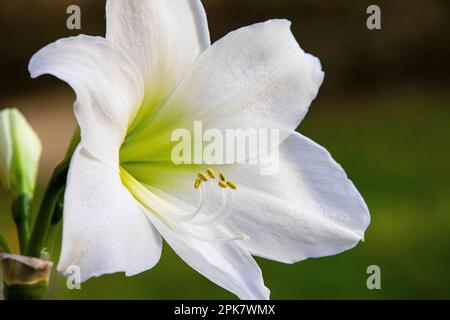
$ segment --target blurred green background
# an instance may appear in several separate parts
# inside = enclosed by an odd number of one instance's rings
[[[366,200],[371,212],[372,222],[366,234],[366,241],[352,250],[336,256],[308,260],[291,266],[258,259],[274,299],[348,299],[435,299],[450,298],[450,66],[450,3],[444,0],[384,1],[272,0],[204,0],[213,41],[239,27],[271,18],[289,18],[293,23],[293,32],[304,49],[320,58],[326,73],[325,83],[299,130],[327,148],[347,172]],[[44,146],[38,190],[39,198],[53,167],[63,156],[75,126],[72,110],[74,95],[68,86],[50,77],[33,80],[29,79],[26,66],[32,54],[41,47],[61,37],[82,33],[104,35],[104,1],[60,0],[11,1],[0,0],[0,107],[15,107],[21,109],[41,137]],[[235,297],[188,268],[166,245],[159,264],[153,269],[132,278],[120,274],[104,276],[84,283],[81,290],[67,291],[64,278],[54,273],[49,299],[218,299]],[[17,249],[15,230],[9,212],[11,200],[2,190],[0,194],[0,231],[10,239],[13,248]],[[82,31],[66,30],[66,9],[69,4],[78,4],[82,10]],[[382,30],[371,31],[366,28],[366,9],[369,4],[378,4],[382,11]],[[368,290],[366,286],[366,268],[374,264],[381,267],[382,290]],[[59,248],[51,248],[56,256]]]

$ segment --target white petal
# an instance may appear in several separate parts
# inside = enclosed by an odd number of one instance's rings
[[[82,144],[91,153],[109,165],[116,166],[118,161],[118,150],[127,130],[129,122],[133,119],[140,105],[143,95],[143,81],[134,64],[125,54],[102,37],[90,37],[81,35],[77,37],[62,39],[45,47],[35,54],[30,62],[29,69],[33,78],[45,74],[51,74],[68,83],[76,91],[77,99],[74,105],[76,116],[81,129]]]
[[[118,172],[93,158],[84,148],[78,147],[72,159],[65,196],[62,250],[58,270],[64,273],[72,264],[81,268],[82,282],[94,276],[122,271],[131,276],[151,268],[159,261],[162,245],[162,240],[159,234],[148,220],[139,204],[122,184]]]
[[[229,129],[238,128],[244,129],[251,128],[278,128],[288,130],[294,130],[304,117],[311,103],[316,96],[324,77],[319,60],[301,49],[290,30],[290,22],[285,20],[271,20],[234,31],[215,43],[201,55],[192,69],[164,106],[161,113],[155,119],[153,123],[157,125],[166,120],[172,121],[176,117],[183,120],[177,122],[187,124],[191,128],[194,120],[202,120],[205,128]]]
[[[132,57],[142,73],[148,87],[157,87],[163,85],[166,94],[175,87],[202,51],[209,47],[210,42],[206,16],[200,0],[117,0],[108,0],[106,9],[107,21],[107,29],[106,38],[120,47]]]
[[[190,266],[216,284],[235,294],[241,299],[249,300],[254,299],[262,300],[269,299],[270,292],[264,285],[260,268],[250,254],[240,246],[238,242],[211,242],[199,240],[175,232],[168,227],[157,218],[153,216],[149,216],[155,226],[167,242],[178,255]],[[225,232],[216,228],[212,228],[206,229],[202,227],[186,227],[190,232],[198,235],[215,239],[222,239],[230,235]]]
[[[269,176],[259,175],[259,168],[252,166],[236,166],[228,170],[230,176],[234,177],[239,186],[237,191],[233,214],[228,223],[233,232],[249,234],[250,240],[242,243],[252,254],[288,263],[293,263],[311,257],[333,255],[353,247],[364,237],[364,233],[370,222],[370,218],[367,206],[359,193],[340,166],[334,161],[326,150],[298,133],[293,133],[280,147],[280,169],[277,175]]]

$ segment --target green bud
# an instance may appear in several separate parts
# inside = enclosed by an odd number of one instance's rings
[[[41,154],[42,146],[39,138],[22,114],[16,109],[5,109],[0,112],[0,179],[6,190],[11,193],[15,198],[24,194],[33,195],[36,183],[39,159]]]

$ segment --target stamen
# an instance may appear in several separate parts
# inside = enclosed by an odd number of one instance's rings
[[[172,213],[178,208],[176,208],[168,202],[159,197],[155,195],[145,187],[125,170],[122,168],[120,168],[120,173],[124,184],[130,191],[137,200],[145,207],[154,214],[163,219],[167,216],[175,220],[183,222],[188,221],[194,218],[202,211],[205,204],[204,198],[204,193],[200,191],[200,198],[199,205],[193,213],[189,214],[184,214]],[[169,210],[165,210],[162,212],[161,208],[169,208]]]
[[[227,188],[227,183],[224,181],[219,181],[218,184],[221,188]]]
[[[234,198],[234,194],[228,190],[222,190],[222,199],[220,208],[214,213],[210,214],[205,217],[194,219],[194,216],[188,223],[196,225],[209,225],[218,224],[230,215],[233,207]],[[204,188],[201,188],[203,198],[206,198],[205,192]]]
[[[238,189],[237,188],[237,186],[235,182],[233,181],[227,181],[226,184],[227,186],[234,190]]]
[[[223,172],[222,171],[219,175],[220,180],[222,181],[226,181],[226,178]]]
[[[232,181],[220,180],[218,183],[222,192],[222,197],[220,207],[214,213],[208,213],[205,209],[205,200],[207,196],[206,190],[212,186],[208,181],[208,177],[203,173],[199,172],[194,183],[195,189],[199,189],[199,203],[197,208],[191,214],[158,196],[151,191],[120,166],[120,175],[123,183],[137,200],[153,214],[154,214],[180,232],[184,233],[193,238],[204,241],[213,242],[244,241],[249,240],[250,236],[243,234],[227,238],[215,238],[200,236],[190,231],[187,227],[189,225],[205,226],[212,225],[217,225],[230,215],[232,211],[235,193],[229,189],[237,189],[236,183]],[[211,179],[216,176],[214,171],[208,169],[207,173]],[[220,179],[225,179],[225,175],[221,173]]]
[[[208,168],[207,171],[208,175],[213,179],[215,179],[216,175],[215,171],[211,168]]]
[[[223,190],[222,195],[222,201],[221,206],[218,211],[213,214],[207,216],[207,218],[204,218],[199,221],[195,221],[196,216],[191,216],[189,223],[194,224],[201,225],[217,223],[221,222],[224,218],[228,216],[231,211],[232,205],[232,201],[230,201],[228,201],[226,190]],[[233,181],[229,181],[221,180],[218,182],[218,186],[223,189],[227,189],[229,187],[234,190],[238,189],[237,188],[237,184]],[[199,187],[201,191],[202,200],[206,198],[205,189]],[[220,174],[220,179],[226,179],[222,171]],[[234,199],[234,193],[229,193],[232,200]],[[196,211],[198,216],[200,213],[200,211]]]
[[[205,182],[209,180],[208,179],[207,177],[204,173],[200,172],[199,172],[197,176],[198,176],[198,178]]]

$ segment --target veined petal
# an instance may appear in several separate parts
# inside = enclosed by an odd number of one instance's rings
[[[108,0],[106,8],[107,24],[106,38],[120,47],[130,55],[141,71],[146,83],[146,88],[158,88],[164,91],[161,95],[165,96],[176,86],[203,50],[209,47],[210,41],[206,15],[200,0]]]
[[[118,152],[130,122],[134,117],[141,103],[143,96],[143,81],[133,62],[119,49],[103,38],[80,35],[76,37],[61,39],[45,47],[35,54],[30,61],[29,68],[32,78],[45,74],[51,74],[68,83],[76,91],[77,99],[74,105],[75,113],[81,132],[82,144],[89,152],[109,165],[118,166]]]
[[[160,159],[163,151],[170,156],[171,144],[170,138],[173,131],[179,128],[192,129],[194,121],[202,121],[204,131],[210,128],[219,129],[224,133],[226,129],[281,129],[288,134],[280,137],[280,142],[286,138],[290,131],[294,130],[304,117],[311,103],[316,96],[324,78],[319,60],[301,49],[290,30],[290,22],[285,20],[271,20],[266,22],[242,28],[230,33],[215,43],[201,55],[187,75],[166,102],[151,119],[141,133],[126,143],[123,148],[124,159],[128,160],[127,154],[139,155],[144,159]]]
[[[162,240],[160,235],[148,220],[140,205],[122,184],[117,170],[107,166],[91,156],[87,150],[79,146],[75,152],[71,163],[66,190],[63,226],[63,238],[61,255],[58,267],[59,272],[64,272],[72,265],[80,266],[82,282],[94,276],[122,271],[131,276],[151,268],[159,261],[162,245]]]
[[[293,133],[280,147],[280,162],[278,174],[271,176],[258,174],[258,166],[236,166],[229,169],[240,187],[235,197],[234,212],[227,224],[233,232],[249,234],[250,240],[242,243],[252,254],[288,263],[293,263],[311,257],[333,255],[352,248],[364,237],[364,233],[370,222],[369,211],[363,199],[343,170],[331,157],[326,150],[309,139],[297,133]]]
[[[230,33],[215,44],[201,56],[193,69],[185,79],[167,105],[178,104],[191,107],[192,116],[211,124],[212,127],[220,129],[237,128],[278,128],[288,130],[294,130],[306,114],[310,104],[316,96],[324,78],[319,59],[303,52],[290,30],[290,22],[286,20],[271,20],[266,22],[242,28]]]
[[[155,226],[167,242],[178,255],[190,266],[201,274],[209,279],[216,284],[233,293],[241,299],[252,300],[264,300],[269,299],[270,291],[265,287],[260,269],[256,262],[249,253],[240,246],[239,243],[231,241],[225,242],[219,242],[198,240],[192,237],[175,232],[155,216],[149,214],[149,217]],[[221,239],[225,238],[230,235],[224,230],[212,227],[204,228],[200,227],[184,226],[189,233],[202,237]]]

